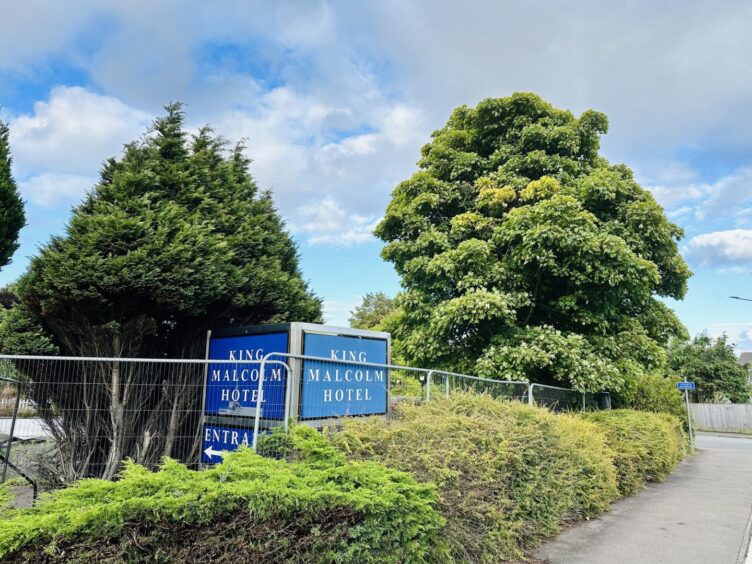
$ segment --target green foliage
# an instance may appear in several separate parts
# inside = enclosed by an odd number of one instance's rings
[[[612,395],[614,407],[659,413],[668,413],[684,420],[686,419],[686,410],[682,394],[677,388],[676,384],[679,378],[672,376],[665,376],[658,373],[640,375],[628,381],[627,385],[620,393]]]
[[[251,175],[242,144],[231,147],[206,126],[189,138],[180,104],[170,104],[145,137],[126,145],[122,157],[105,162],[97,185],[74,211],[64,235],[54,237],[42,247],[15,289],[21,302],[0,317],[0,352],[31,353],[57,353],[68,356],[171,358],[203,358],[207,329],[259,323],[321,320],[321,301],[310,292],[299,270],[297,249],[275,208],[269,192],[260,192]],[[66,474],[60,480],[72,480],[82,476],[114,477],[123,458],[131,457],[138,463],[156,465],[163,454],[187,461],[193,448],[194,428],[186,414],[199,409],[193,378],[185,369],[158,376],[161,386],[154,386],[155,371],[132,365],[103,370],[101,366],[77,364],[74,371],[48,370],[37,362],[29,367],[29,380],[45,379],[46,387],[32,386],[29,393],[51,425],[62,426],[65,436],[60,449]],[[94,441],[86,430],[91,428],[102,430]],[[77,394],[70,394],[70,382],[80,384]],[[80,409],[83,396],[89,398],[86,410]],[[149,449],[138,442],[148,436]],[[55,378],[67,380],[57,387]],[[161,417],[141,415],[161,413]]]
[[[498,378],[564,383],[583,391],[620,390],[629,375],[647,373],[665,365],[664,346],[672,335],[686,335],[676,316],[654,296],[683,297],[690,273],[677,248],[683,230],[669,222],[651,194],[638,185],[625,165],[612,165],[598,155],[600,135],[608,130],[604,114],[588,110],[578,118],[543,101],[534,94],[518,93],[506,98],[484,100],[475,108],[459,107],[422,150],[421,170],[397,186],[376,233],[386,244],[381,255],[395,265],[406,291],[397,297],[395,312],[382,324],[395,335],[395,352],[409,362]]]
[[[393,396],[420,398],[424,396],[425,394],[423,386],[417,376],[408,373],[396,371],[393,371],[391,376],[390,389],[390,394]]]
[[[37,324],[32,321],[32,317],[24,305],[18,304],[9,309],[0,307],[0,352],[6,354],[31,355],[53,355],[58,353],[59,349],[53,342],[51,337]]]
[[[353,463],[344,461],[315,431],[297,433],[293,439],[313,460],[291,463],[262,458],[246,448],[227,455],[223,463],[209,470],[196,472],[168,459],[157,473],[129,462],[117,482],[89,479],[47,496],[36,508],[20,511],[0,524],[0,560],[8,561],[188,561],[341,562],[415,562],[427,560],[431,546],[435,545],[442,520],[433,507],[436,498],[432,487],[418,484],[408,475],[371,462]]]
[[[0,485],[0,516],[6,513],[12,501],[13,497],[11,490],[11,486],[10,482],[5,482]]]
[[[747,382],[748,373],[746,367],[739,364],[732,345],[725,334],[715,340],[704,333],[697,336],[690,342],[672,342],[669,351],[669,367],[678,378],[685,378],[696,383],[695,396],[698,402],[707,402],[730,401],[734,403],[744,403],[749,400],[750,392]]]
[[[351,313],[349,320],[350,326],[354,328],[372,330],[381,330],[384,319],[393,312],[395,307],[394,300],[382,292],[368,293],[362,298],[362,302]]]
[[[556,534],[563,524],[599,514],[617,497],[616,480],[605,438],[593,424],[572,415],[555,415],[545,410],[513,402],[502,402],[483,395],[459,393],[419,406],[400,404],[390,422],[382,418],[361,418],[346,420],[342,431],[332,431],[330,437],[335,446],[354,460],[375,460],[394,468],[412,472],[420,482],[436,483],[440,497],[438,507],[447,520],[442,535],[447,542],[450,559],[454,561],[487,562],[521,558],[524,550],[543,537]]]
[[[0,121],[0,269],[9,263],[13,254],[18,247],[17,243],[19,232],[25,224],[25,217],[23,204],[16,185],[11,173],[11,159],[9,143],[9,130],[6,124]]]
[[[98,185],[74,211],[64,236],[52,238],[32,261],[28,271],[17,286],[20,300],[35,321],[42,325],[62,351],[73,354],[119,356],[195,356],[202,353],[206,329],[212,327],[295,320],[320,321],[320,301],[310,293],[299,272],[297,250],[287,233],[268,192],[260,192],[248,171],[249,163],[242,144],[228,149],[226,142],[205,126],[189,140],[183,126],[184,116],[180,103],[167,106],[167,115],[155,121],[150,135],[127,145],[121,160],[111,159],[104,164]]]
[[[584,416],[601,428],[613,453],[613,462],[617,472],[619,490],[622,495],[628,495],[640,490],[646,481],[663,481],[685,454],[687,446],[687,441],[679,418],[668,415],[619,409],[588,414]]]

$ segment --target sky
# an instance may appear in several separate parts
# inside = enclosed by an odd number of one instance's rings
[[[0,119],[10,124],[14,174],[27,206],[27,221],[14,262],[0,271],[0,286],[20,276],[38,247],[63,230],[71,209],[95,183],[103,160],[120,154],[123,144],[141,135],[167,102],[184,101],[190,129],[209,124],[230,140],[246,139],[252,172],[261,187],[273,189],[275,201],[300,249],[302,270],[314,291],[324,299],[326,321],[342,326],[365,292],[397,293],[400,281],[391,266],[380,259],[381,243],[371,235],[396,184],[415,172],[420,149],[457,106],[528,90],[576,114],[591,108],[607,113],[611,128],[602,140],[602,154],[612,162],[625,162],[686,234],[679,246],[694,272],[685,301],[670,303],[692,333],[728,334],[739,349],[752,350],[752,302],[732,301],[729,296],[752,296],[752,2],[729,0],[722,3],[686,1],[505,1],[383,0],[367,2],[277,1],[56,0],[0,0]]]

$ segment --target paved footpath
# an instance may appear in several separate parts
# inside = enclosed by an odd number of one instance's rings
[[[599,518],[568,529],[557,538],[541,547],[536,554],[540,560],[553,564],[577,563],[582,564],[660,563],[665,564],[732,564],[743,561],[748,547],[752,512],[752,438],[721,436],[702,434],[697,437],[698,453],[684,461],[664,483],[652,484],[636,495],[615,503],[610,511]]]

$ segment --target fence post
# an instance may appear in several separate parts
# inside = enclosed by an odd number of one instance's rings
[[[276,353],[269,353],[262,358],[260,366],[259,375],[258,393],[256,405],[256,411],[254,421],[254,432],[252,442],[252,448],[255,453],[257,451],[258,435],[260,428],[261,406],[262,403],[263,385],[265,378],[265,366],[268,358],[274,355]],[[288,374],[288,379],[291,377]]]
[[[586,392],[582,392],[582,411],[585,412],[586,410]]]
[[[534,406],[535,405],[533,395],[533,389],[535,384],[532,384],[528,383],[528,404],[532,406]]]
[[[448,399],[450,395],[450,379],[449,381],[450,375],[446,373],[445,378],[445,395]]]
[[[426,403],[430,402],[431,388],[432,379],[434,372],[434,370],[429,370],[426,377]]]
[[[8,443],[7,443],[3,465],[2,476],[0,476],[0,483],[4,483],[6,479],[7,471],[10,459],[10,454],[15,428],[16,421],[20,404],[21,392],[21,386],[20,382],[16,382],[16,400],[14,405],[8,439]]]

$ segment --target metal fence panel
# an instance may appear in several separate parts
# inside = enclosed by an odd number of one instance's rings
[[[278,428],[286,429],[291,420],[315,427],[339,425],[348,417],[391,416],[393,405],[403,401],[420,402],[462,391],[487,394],[495,398],[527,402],[557,410],[595,409],[604,407],[593,397],[566,389],[514,381],[495,380],[437,370],[313,356],[274,353],[256,361],[31,357],[0,356],[0,430],[0,470],[10,478],[24,478],[32,483],[41,482],[54,486],[87,477],[114,478],[126,458],[154,469],[168,456],[195,468],[221,461],[223,453],[245,443],[255,448],[259,438]]]

